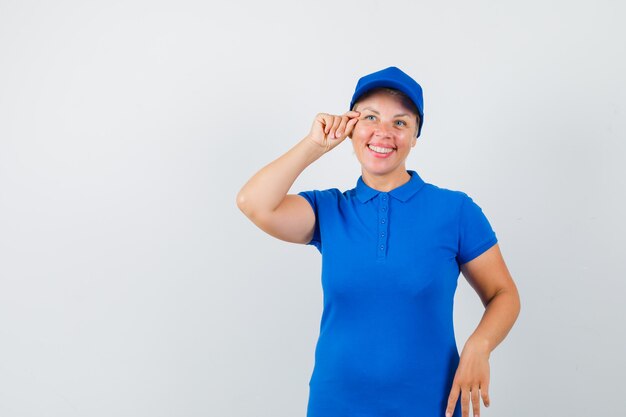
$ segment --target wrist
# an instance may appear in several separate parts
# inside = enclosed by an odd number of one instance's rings
[[[324,146],[318,143],[311,138],[309,134],[303,138],[301,142],[306,150],[307,154],[315,160],[320,157],[328,151]]]
[[[468,339],[465,346],[472,350],[476,351],[481,352],[489,356],[491,352],[491,346],[489,341],[487,338],[477,335],[471,335]]]

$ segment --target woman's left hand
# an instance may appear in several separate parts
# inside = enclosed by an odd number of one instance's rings
[[[460,393],[461,397],[461,408],[463,417],[469,417],[470,396],[472,401],[473,416],[478,417],[480,406],[480,397],[482,396],[484,405],[488,407],[490,403],[488,391],[490,371],[489,364],[489,358],[490,354],[485,345],[475,341],[470,338],[466,343],[460,356],[459,364],[452,384],[452,388],[449,396],[446,411],[446,417],[452,416]]]

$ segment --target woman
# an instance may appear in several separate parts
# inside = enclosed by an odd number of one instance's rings
[[[260,228],[274,237],[290,242],[315,245],[322,255],[322,283],[324,294],[324,307],[315,355],[315,364],[310,383],[307,417],[366,416],[469,416],[470,403],[474,416],[479,416],[479,398],[489,407],[489,354],[506,336],[519,314],[520,304],[518,293],[500,252],[496,236],[482,210],[467,194],[425,183],[415,171],[406,169],[406,159],[420,135],[424,117],[422,91],[418,83],[395,66],[360,78],[347,113],[342,115],[318,114],[308,135],[282,156],[260,170],[243,186],[237,197],[238,208]],[[337,189],[303,191],[298,194],[287,193],[302,170],[349,137],[362,169],[355,188],[342,192]],[[452,320],[453,298],[459,273],[463,274],[487,308],[482,319],[458,356]]]

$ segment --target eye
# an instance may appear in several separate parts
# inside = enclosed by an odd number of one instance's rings
[[[368,115],[364,117],[364,120],[375,120],[375,116],[373,115]]]
[[[400,126],[405,126],[407,125],[405,121],[401,120],[399,120],[395,122]]]

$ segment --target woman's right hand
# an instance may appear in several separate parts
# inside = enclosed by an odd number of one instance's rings
[[[307,137],[308,138],[323,148],[325,153],[329,151],[335,147],[351,134],[354,126],[358,121],[359,112],[353,111],[349,111],[340,116],[323,113],[317,114],[314,121],[310,132]]]

